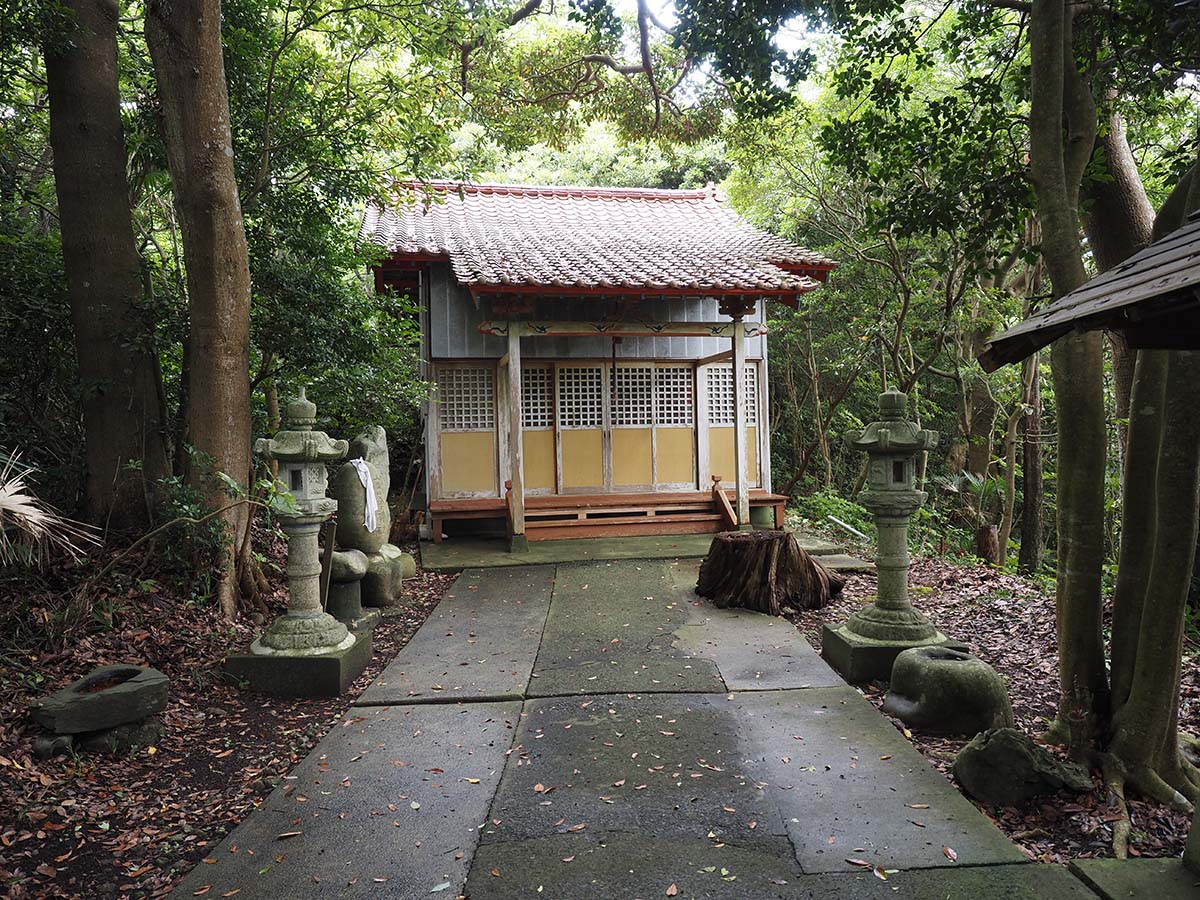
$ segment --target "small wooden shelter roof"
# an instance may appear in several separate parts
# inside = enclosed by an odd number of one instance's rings
[[[1022,359],[1073,330],[1113,329],[1123,331],[1131,347],[1187,350],[1200,347],[1200,214],[1194,214],[1185,225],[1120,264],[1030,316],[1018,325],[993,338],[978,359],[987,372]]]
[[[445,259],[452,265],[456,278],[474,292],[655,295],[759,295],[791,300],[818,287],[837,263],[742,221],[712,184],[700,190],[673,190],[511,185],[440,181],[397,184],[397,204],[388,208],[367,208],[360,234],[361,239],[379,244],[397,260]]]

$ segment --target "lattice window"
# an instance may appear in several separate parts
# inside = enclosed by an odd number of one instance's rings
[[[757,367],[753,365],[747,365],[745,369],[746,421],[747,426],[756,426],[758,417],[758,406]]]
[[[653,421],[652,390],[654,370],[652,366],[635,366],[619,365],[613,369],[613,426],[650,426]]]
[[[656,371],[655,396],[655,423],[660,426],[692,426],[694,421],[694,387],[693,371],[690,366],[659,366]]]
[[[553,371],[549,366],[522,368],[522,428],[528,430],[553,428]]]
[[[490,368],[439,366],[437,377],[438,389],[437,396],[440,426],[442,431],[489,431],[495,428],[494,371]]]
[[[601,367],[566,366],[558,368],[557,387],[558,425],[563,428],[601,428],[603,421],[603,371]]]
[[[731,426],[735,424],[734,411],[734,396],[733,369],[731,364],[707,366],[707,383],[709,407],[708,417],[710,426]],[[755,366],[747,365],[745,371],[746,400],[745,419],[747,426],[757,426],[757,370]]]

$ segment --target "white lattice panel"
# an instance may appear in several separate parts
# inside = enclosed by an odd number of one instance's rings
[[[734,409],[734,397],[733,368],[731,364],[707,366],[707,384],[709,410],[708,417],[710,426],[731,426],[735,424]],[[747,426],[757,426],[757,368],[748,364],[745,369],[746,402],[745,421]]]
[[[758,404],[757,367],[748,364],[745,368],[746,420],[747,426],[756,426],[758,417]]]
[[[438,389],[437,394],[440,428],[444,431],[474,431],[493,430],[495,426],[495,407],[494,372],[491,368],[475,367],[441,366],[438,371],[437,378]]]
[[[548,367],[531,367],[522,369],[522,428],[530,430],[553,428],[553,370]]]
[[[661,426],[692,426],[694,422],[694,410],[693,371],[690,366],[658,366],[655,375],[655,424]]]
[[[558,424],[562,428],[601,428],[603,423],[603,368],[598,366],[563,366],[558,369],[557,390]]]
[[[634,366],[618,365],[613,372],[613,425],[618,426],[650,426],[653,421],[653,378],[654,370],[652,366]]]

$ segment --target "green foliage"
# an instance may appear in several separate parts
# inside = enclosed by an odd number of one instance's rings
[[[75,357],[60,246],[55,236],[0,234],[0,303],[0,334],[4,334],[4,347],[0,360],[0,447],[21,448],[26,461],[42,472],[38,494],[57,508],[73,509],[79,485],[78,477],[82,456],[82,437],[78,409],[81,388]]]
[[[830,491],[821,491],[795,499],[790,505],[789,512],[799,515],[804,523],[825,530],[837,529],[838,525],[830,520],[835,518],[861,532],[873,540],[876,534],[876,529],[873,518],[867,510],[858,504]]]
[[[507,182],[590,185],[628,187],[699,188],[710,182],[719,183],[729,176],[733,167],[726,156],[724,144],[715,139],[680,145],[650,140],[625,140],[611,123],[595,122],[588,126],[579,141],[561,148],[546,144],[536,144],[514,152],[507,152],[487,137],[481,127],[474,125],[465,126],[456,137],[455,150],[478,171],[480,179]]]

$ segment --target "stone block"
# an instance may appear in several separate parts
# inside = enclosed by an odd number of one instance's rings
[[[368,570],[361,583],[361,601],[364,606],[370,607],[385,608],[400,605],[402,598],[402,586],[405,554],[392,544],[383,544],[378,553],[368,555]]]
[[[378,471],[368,462],[372,477],[375,499],[378,506],[376,528],[369,532],[364,524],[366,501],[366,493],[355,467],[348,463],[341,466],[331,479],[330,494],[338,501],[338,515],[336,537],[338,546],[343,549],[357,549],[370,556],[380,551],[387,541],[390,530],[390,512],[387,505],[386,483],[382,480]]]
[[[1144,859],[1102,859],[1074,859],[1070,864],[1071,870],[1102,900],[1143,900],[1148,897],[1157,900],[1195,900],[1198,892],[1196,875],[1178,858]]]
[[[153,717],[140,722],[125,724],[106,731],[77,736],[75,747],[84,752],[123,755],[135,749],[147,747],[160,739],[163,732],[163,726],[158,717]]]
[[[415,577],[417,573],[417,567],[415,559],[411,554],[404,552],[400,553],[401,573],[403,579]]]
[[[83,678],[39,701],[33,708],[33,717],[43,727],[56,734],[76,734],[100,731],[147,718],[164,709],[167,703],[169,690],[167,676],[155,669],[128,665],[116,665],[97,668]]]
[[[227,676],[255,691],[279,697],[332,697],[342,694],[370,662],[372,651],[370,632],[356,635],[355,641],[345,649],[317,655],[297,656],[282,655],[236,654],[227,658],[224,668]]]
[[[368,560],[366,554],[361,551],[352,549],[348,550],[335,550],[332,555],[331,564],[331,582],[338,583],[357,582],[365,576],[368,568]]]
[[[350,442],[349,458],[362,458],[372,465],[383,489],[384,497],[390,492],[390,463],[386,432],[381,426],[370,426]]]
[[[848,630],[845,625],[832,626],[825,625],[822,634],[821,656],[851,684],[864,684],[874,681],[888,682],[897,656],[904,651],[919,646],[943,646],[965,651],[967,646],[936,631],[932,639],[918,642],[906,641],[887,641],[863,637]]]
[[[888,693],[882,707],[884,712],[897,717],[911,728],[931,734],[972,736],[985,730],[1014,726],[1013,714],[1004,681],[991,666],[967,653],[944,646],[909,648],[898,655],[893,666]]]
[[[1200,808],[1196,808],[1183,855],[1183,863],[1193,873],[1200,874]]]
[[[1094,786],[1088,771],[1077,764],[1062,762],[1027,736],[1012,728],[1001,728],[980,733],[960,751],[954,762],[953,771],[956,780],[969,794],[985,804],[1001,806],[1015,806],[1040,795],[1066,789],[1082,793],[1092,791]]]
[[[358,580],[346,582],[333,581],[330,585],[326,610],[351,631],[356,633],[372,629],[380,619],[379,610],[364,610],[361,601],[361,585]]]

